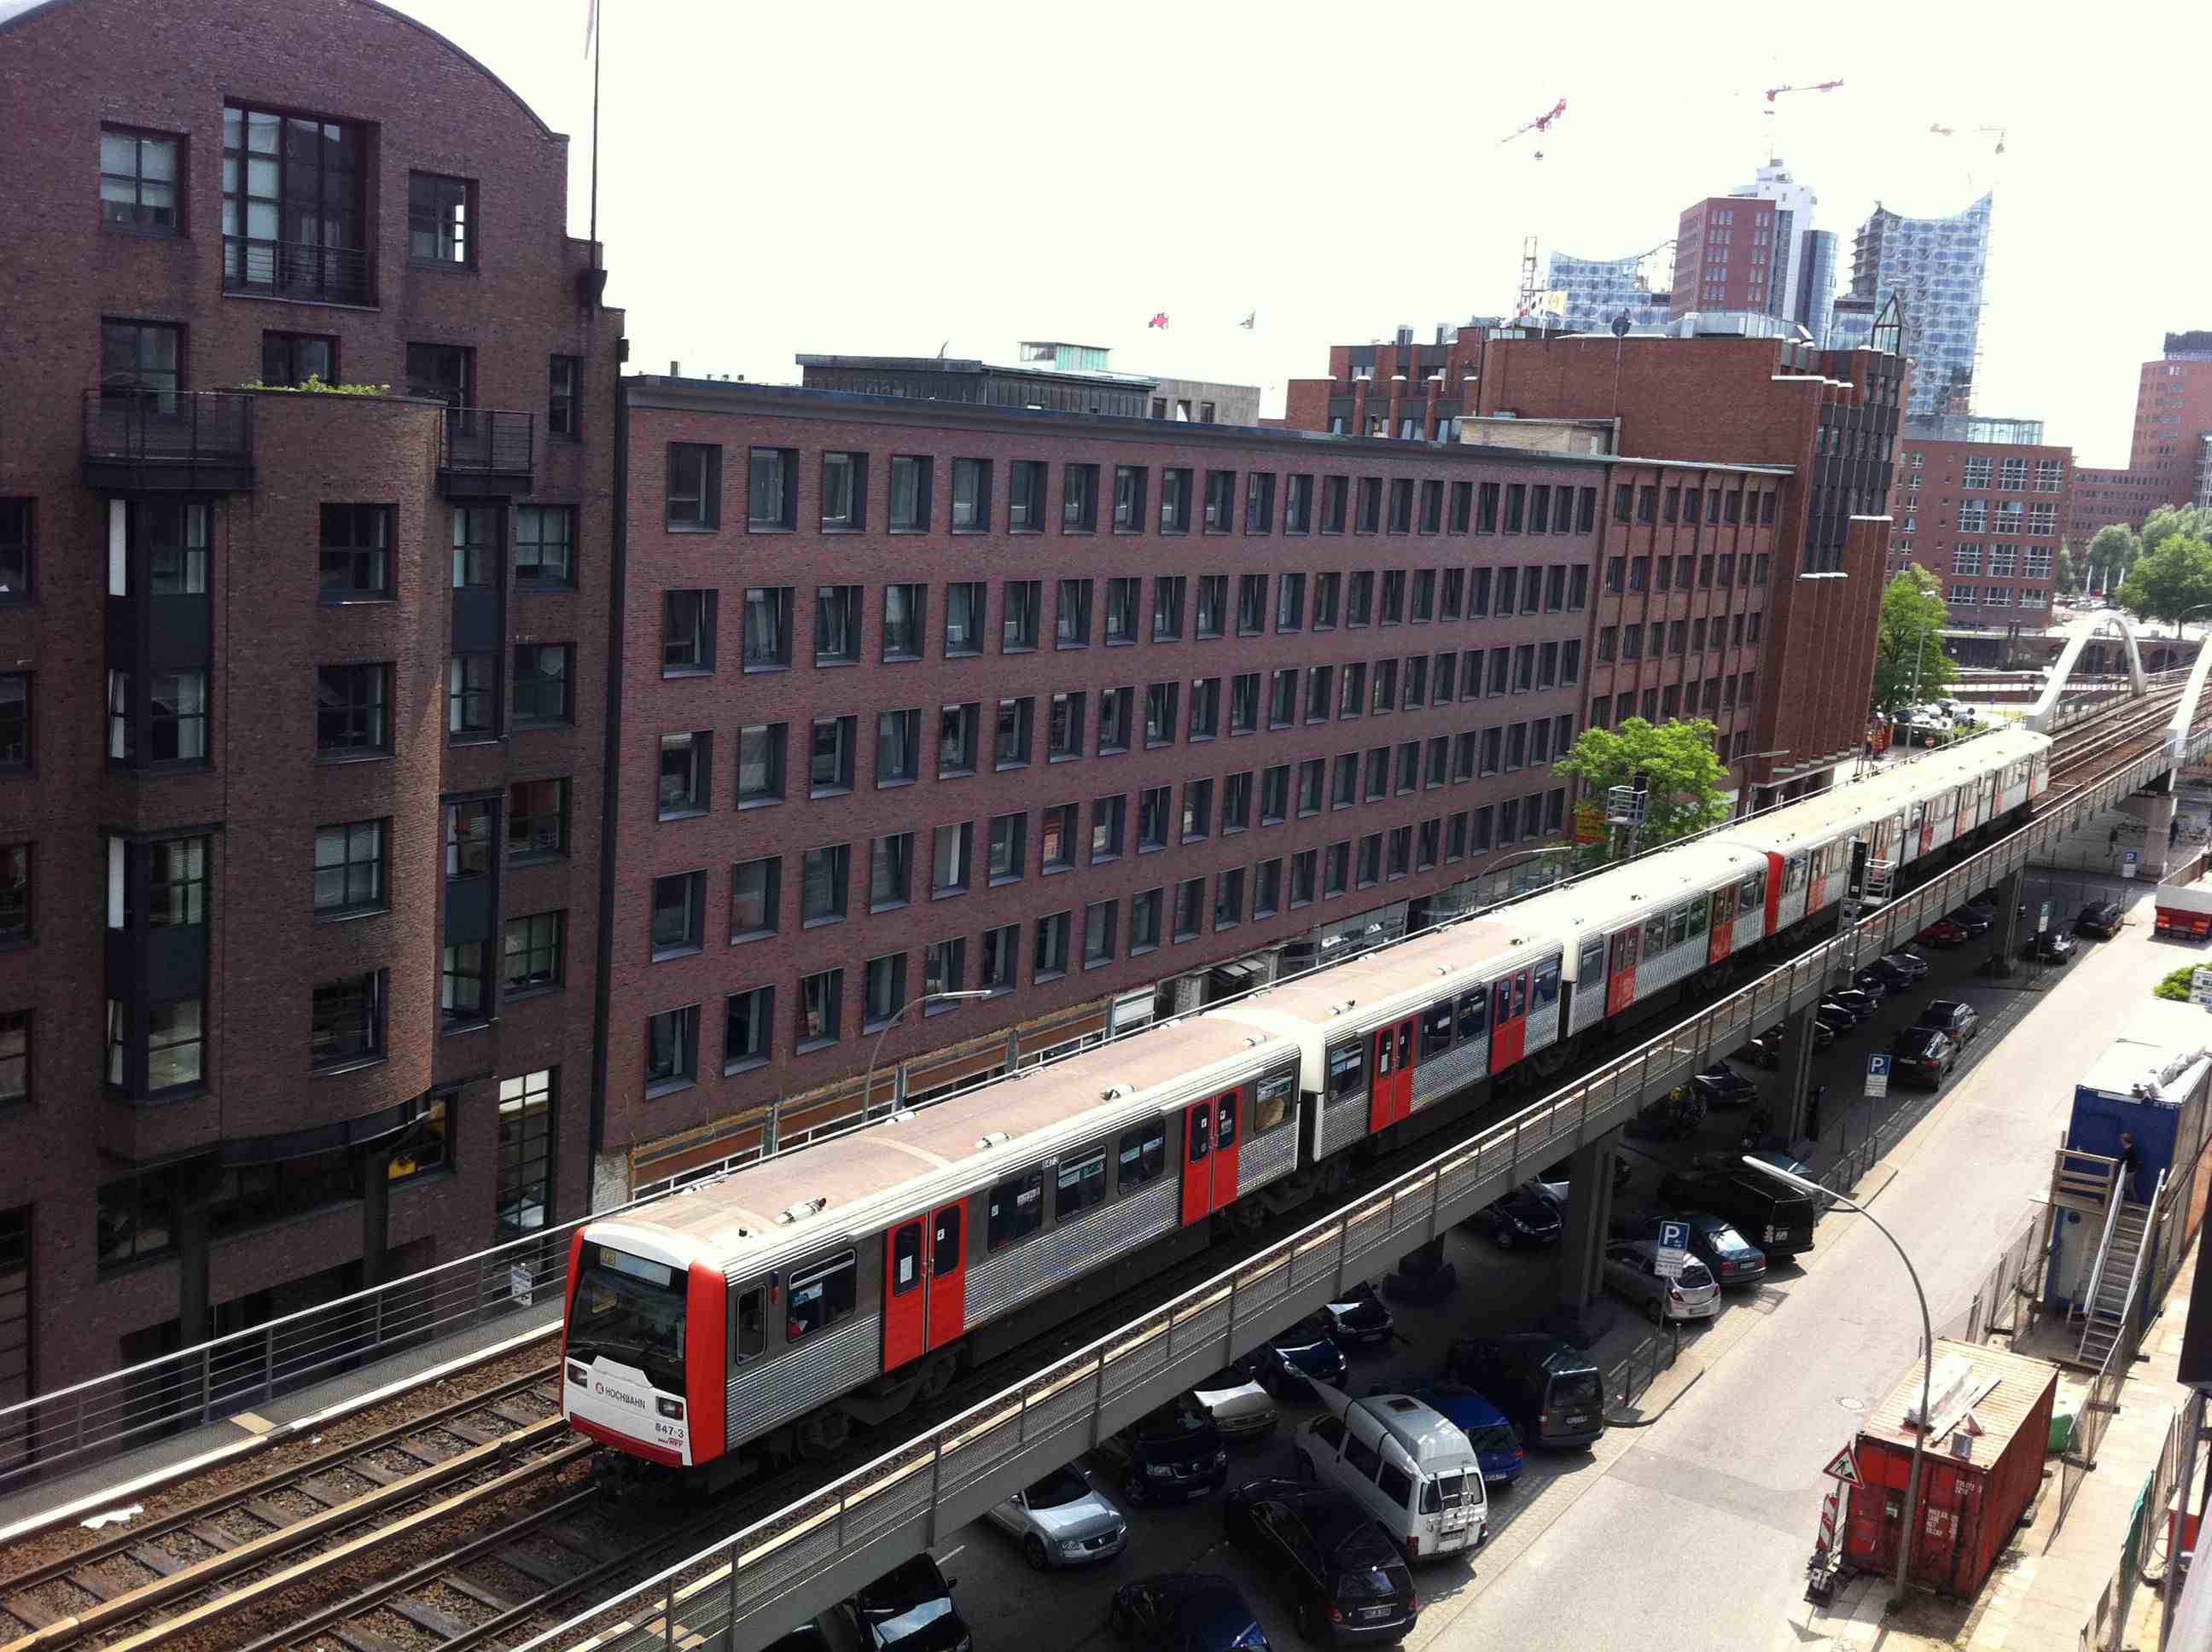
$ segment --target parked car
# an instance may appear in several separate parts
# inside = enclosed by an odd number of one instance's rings
[[[1515,1187],[1467,1218],[1464,1225],[1485,1233],[1503,1249],[1523,1244],[1538,1245],[1557,1242],[1565,1229],[1559,1207],[1549,1198],[1534,1192],[1528,1183]]]
[[[1842,1006],[1823,1000],[1814,1010],[1815,1025],[1827,1029],[1833,1036],[1850,1036],[1856,1032],[1859,1020]]]
[[[1916,1026],[1934,1028],[1950,1034],[1962,1043],[1970,1042],[1977,1034],[1980,1022],[1978,1012],[1963,1001],[1938,999],[1925,1005],[1914,1023]]]
[[[1222,1437],[1203,1406],[1187,1393],[1138,1419],[1099,1445],[1098,1455],[1117,1473],[1123,1493],[1133,1503],[1188,1501],[1210,1495],[1225,1482],[1228,1455]]]
[[[1127,1521],[1120,1509],[1077,1467],[1070,1464],[1055,1470],[988,1509],[991,1521],[1016,1538],[1030,1566],[1038,1570],[1106,1561],[1119,1556],[1127,1544]]]
[[[1313,1314],[1276,1333],[1246,1357],[1246,1366],[1261,1385],[1279,1400],[1304,1400],[1313,1396],[1313,1380],[1340,1384],[1346,1369],[1345,1355],[1334,1339],[1326,1319]]]
[[[1866,993],[1879,1005],[1894,989],[1889,977],[1877,967],[1869,966],[1855,970],[1852,978],[1854,988]]]
[[[1191,1394],[1212,1422],[1224,1441],[1231,1443],[1272,1435],[1279,1422],[1277,1403],[1255,1379],[1248,1363],[1241,1362],[1214,1374],[1194,1386]]]
[[[830,1652],[830,1643],[818,1618],[801,1625],[769,1644],[765,1652]]]
[[[1716,1282],[1724,1287],[1754,1283],[1763,1278],[1768,1267],[1765,1253],[1747,1241],[1727,1218],[1707,1212],[1668,1210],[1637,1225],[1636,1230],[1623,1237],[1656,1240],[1661,1221],[1680,1221],[1688,1224],[1688,1250],[1707,1266]]]
[[[1538,1183],[1544,1184],[1540,1191],[1543,1196],[1563,1206],[1567,1200],[1571,1168],[1571,1159],[1561,1159],[1547,1166],[1527,1184],[1534,1191]],[[1616,1152],[1613,1161],[1612,1177],[1614,1193],[1619,1193],[1629,1183],[1632,1173],[1626,1158]]]
[[[1360,1504],[1345,1492],[1282,1479],[1261,1479],[1237,1487],[1227,1498],[1225,1524],[1229,1540],[1255,1557],[1261,1573],[1290,1594],[1297,1633],[1305,1642],[1346,1646],[1395,1643],[1413,1631],[1420,1605],[1404,1560],[1393,1540]]]
[[[1372,1283],[1364,1281],[1352,1288],[1345,1300],[1323,1305],[1322,1315],[1328,1323],[1331,1338],[1342,1351],[1368,1350],[1389,1345],[1395,1333],[1395,1318]]]
[[[1267,1652],[1271,1643],[1233,1582],[1215,1574],[1159,1574],[1120,1585],[1110,1599],[1107,1623],[1115,1637],[1163,1652]]]
[[[1454,1343],[1447,1354],[1443,1376],[1473,1385],[1492,1398],[1518,1430],[1523,1442],[1546,1448],[1588,1445],[1603,1436],[1605,1427],[1603,1382],[1601,1370],[1586,1352],[1556,1337],[1539,1333],[1522,1333],[1497,1337],[1462,1339]]]
[[[1711,1107],[1731,1107],[1746,1106],[1759,1099],[1759,1089],[1756,1084],[1736,1072],[1723,1061],[1717,1061],[1707,1068],[1692,1075],[1690,1083]]]
[[[1899,1035],[1891,1046],[1893,1074],[1901,1081],[1911,1081],[1935,1090],[1955,1069],[1960,1052],[1959,1042],[1949,1035],[1936,1028],[1913,1027]]]
[[[1395,1381],[1382,1380],[1370,1388],[1369,1394],[1401,1394],[1422,1401],[1461,1429],[1474,1449],[1484,1480],[1489,1485],[1508,1485],[1518,1479],[1525,1466],[1525,1456],[1517,1431],[1504,1412],[1479,1391],[1463,1383],[1437,1377],[1411,1377]]]
[[[964,1652],[971,1644],[970,1631],[953,1603],[954,1582],[945,1578],[933,1558],[926,1552],[906,1561],[857,1592],[845,1602],[869,1652]]]
[[[2078,949],[2078,944],[2073,937],[2056,929],[2030,934],[2021,949],[2021,955],[2024,959],[2042,963],[2063,964],[2070,962]]]
[[[2109,939],[2118,934],[2124,921],[2124,912],[2117,901],[2101,900],[2086,903],[2074,920],[2073,929],[2075,935]]]
[[[1978,938],[1988,933],[1994,922],[1994,908],[1982,908],[1970,903],[1954,910],[1947,915],[1948,920],[1965,931],[1968,938]]]
[[[1915,938],[1922,944],[1948,950],[1963,944],[1970,937],[1970,932],[1962,924],[1946,915],[1919,931]]]
[[[1925,978],[1929,967],[1926,960],[1908,951],[1899,951],[1880,957],[1869,968],[1881,974],[1893,992],[1909,987]]]
[[[1785,1024],[1779,1021],[1750,1039],[1738,1053],[1739,1057],[1770,1069],[1779,1070],[1784,1055],[1785,1045]],[[1832,1047],[1836,1036],[1835,1028],[1823,1022],[1816,1015],[1813,1023],[1814,1048],[1816,1051]]]
[[[1473,1446],[1462,1430],[1424,1403],[1400,1392],[1356,1399],[1332,1388],[1322,1395],[1328,1412],[1303,1424],[1292,1438],[1298,1475],[1351,1495],[1389,1534],[1408,1562],[1480,1550],[1489,1536],[1486,1484]]]
[[[1832,1001],[1850,1011],[1862,1022],[1870,1018],[1879,1009],[1883,1000],[1883,994],[1872,993],[1854,987],[1838,989],[1828,993],[1825,1001]]]
[[[1661,1180],[1657,1195],[1662,1209],[1711,1212],[1722,1217],[1765,1254],[1770,1263],[1811,1250],[1816,1212],[1813,1198],[1743,1167],[1739,1157],[1717,1166],[1671,1173]]]
[[[1638,1304],[1656,1326],[1671,1320],[1687,1321],[1710,1319],[1718,1313],[1722,1303],[1718,1286],[1703,1263],[1692,1258],[1686,1260],[1680,1278],[1670,1279],[1657,1273],[1656,1241],[1612,1242],[1606,1247],[1603,1275],[1606,1287]]]

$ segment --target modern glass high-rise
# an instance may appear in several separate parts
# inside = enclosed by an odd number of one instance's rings
[[[1962,211],[1945,218],[1911,218],[1878,205],[1856,234],[1850,299],[1838,307],[1838,327],[1847,325],[1847,316],[1878,313],[1893,295],[1898,299],[1903,315],[1905,353],[1913,360],[1907,411],[1912,416],[1971,411],[1993,196],[1986,193]],[[1831,346],[1850,342],[1831,337]]]

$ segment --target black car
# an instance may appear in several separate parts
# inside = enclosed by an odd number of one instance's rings
[[[1869,969],[1882,975],[1893,992],[1917,983],[1927,976],[1929,966],[1925,959],[1912,952],[1902,951],[1879,957]]]
[[[1852,975],[1853,988],[1865,993],[1879,1005],[1894,988],[1889,978],[1879,969],[1871,966],[1856,969]]]
[[[1247,1357],[1255,1381],[1273,1396],[1284,1400],[1304,1400],[1313,1397],[1314,1379],[1340,1386],[1346,1369],[1345,1355],[1334,1339],[1328,1321],[1314,1314],[1275,1333]]]
[[[1861,1022],[1867,1020],[1876,1012],[1883,1000],[1883,994],[1868,993],[1855,987],[1838,989],[1828,993],[1823,1001],[1832,1001],[1850,1011]]]
[[[830,1652],[830,1644],[818,1620],[810,1620],[769,1644],[764,1652]]]
[[[1522,1244],[1540,1245],[1558,1242],[1563,1232],[1562,1217],[1550,1200],[1517,1185],[1498,1199],[1467,1218],[1463,1225],[1487,1234],[1501,1248],[1511,1248]]]
[[[1948,920],[1966,931],[1969,938],[1978,938],[1988,933],[1992,926],[1994,909],[1967,905],[1956,909],[1947,914]]]
[[[2075,935],[2109,939],[2116,936],[2122,927],[2124,918],[2122,908],[2118,902],[2106,900],[2086,903],[2074,921],[2073,929]]]
[[[1752,1284],[1763,1278],[1768,1267],[1765,1255],[1724,1218],[1705,1211],[1670,1211],[1638,1225],[1632,1238],[1657,1239],[1661,1220],[1679,1221],[1688,1224],[1689,1252],[1705,1264],[1717,1283],[1724,1287]]]
[[[1210,1495],[1226,1480],[1228,1455],[1221,1436],[1209,1414],[1193,1396],[1186,1394],[1146,1414],[1102,1443],[1097,1455],[1117,1473],[1125,1496],[1132,1502],[1185,1502]]]
[[[1119,1639],[1137,1641],[1160,1652],[1266,1652],[1271,1643],[1234,1584],[1221,1576],[1204,1574],[1165,1574],[1124,1583],[1115,1591],[1109,1606],[1108,1625]]]
[[[1389,1345],[1395,1333],[1395,1319],[1372,1283],[1363,1282],[1353,1286],[1344,1300],[1325,1304],[1321,1314],[1328,1324],[1330,1336],[1341,1351],[1368,1350]]]
[[[1540,1333],[1517,1333],[1498,1337],[1462,1339],[1454,1343],[1447,1354],[1443,1376],[1479,1388],[1517,1426],[1524,1442],[1541,1447],[1568,1447],[1589,1444],[1601,1437],[1605,1429],[1603,1376],[1586,1352],[1558,1338]]]
[[[865,1645],[875,1652],[962,1652],[971,1645],[970,1632],[951,1600],[954,1583],[945,1579],[933,1558],[925,1552],[905,1562],[855,1594],[847,1603],[858,1623]]]
[[[1717,1061],[1692,1076],[1690,1082],[1693,1089],[1712,1107],[1747,1106],[1758,1099],[1758,1085],[1737,1072],[1724,1062]]]
[[[2078,944],[2074,938],[2061,932],[2053,930],[2031,934],[2021,950],[2022,958],[2038,962],[2061,964],[2069,962],[2078,950]]]
[[[1858,1020],[1850,1011],[1838,1005],[1824,1000],[1814,1010],[1815,1025],[1826,1029],[1834,1036],[1849,1036],[1856,1032],[1859,1024]]]
[[[1385,1529],[1349,1494],[1279,1479],[1253,1481],[1232,1490],[1226,1501],[1225,1522],[1229,1540],[1259,1560],[1263,1572],[1290,1593],[1297,1634],[1309,1643],[1328,1642],[1342,1646],[1396,1643],[1413,1631],[1420,1606],[1402,1555]]]
[[[1961,1001],[1939,999],[1929,1002],[1915,1020],[1915,1027],[1933,1028],[1948,1033],[1962,1044],[1972,1040],[1978,1029],[1980,1016],[1972,1006]]]
[[[1901,1081],[1911,1081],[1935,1090],[1956,1066],[1960,1046],[1949,1034],[1935,1028],[1916,1027],[1906,1029],[1893,1041],[1891,1049],[1893,1075]]]

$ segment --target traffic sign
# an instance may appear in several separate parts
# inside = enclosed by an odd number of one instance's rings
[[[1663,1220],[1659,1224],[1660,1235],[1655,1265],[1657,1274],[1668,1278],[1678,1278],[1683,1272],[1688,1259],[1687,1243],[1689,1232],[1687,1222]]]
[[[2048,899],[2041,902],[2036,932],[2039,934],[2048,932],[2051,914],[2051,903]]]
[[[2136,868],[2140,859],[2140,853],[2137,850],[2130,849],[2124,852],[2124,861],[2118,871],[2122,878],[2132,879],[2136,875]]]
[[[1891,1056],[1878,1054],[1869,1056],[1864,1090],[1866,1097],[1875,1099],[1886,1098],[1891,1069]]]
[[[1837,1479],[1846,1485],[1856,1487],[1863,1485],[1851,1448],[1847,1445],[1840,1449],[1822,1471],[1825,1475]]]
[[[2212,967],[2199,965],[2192,970],[2190,1001],[2194,1004],[2212,1005]]]

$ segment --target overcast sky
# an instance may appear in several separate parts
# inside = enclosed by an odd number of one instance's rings
[[[1096,7],[605,0],[600,217],[614,302],[628,307],[633,368],[791,381],[801,350],[1011,357],[1019,337],[1056,337],[1113,347],[1116,368],[1261,384],[1278,413],[1285,380],[1325,373],[1327,347],[1512,308],[1524,235],[1577,256],[1623,257],[1671,238],[1681,206],[1747,182],[1769,143],[1820,196],[1815,223],[1849,239],[1876,200],[1911,216],[1945,216],[1996,190],[1977,411],[2042,420],[2088,465],[2124,463],[2138,363],[2158,354],[2164,330],[2212,326],[2212,233],[2203,205],[2211,149],[2194,80],[2212,52],[2212,6],[2114,3],[2070,14],[1938,3],[1877,11],[1763,5],[1682,20],[1662,8],[1150,3]],[[572,145],[572,230],[586,228],[591,100],[583,0],[398,0],[506,78]],[[1568,111],[1547,137],[1498,140],[1562,96]],[[1842,78],[1842,89],[1783,97],[1767,117],[1763,88]]]

